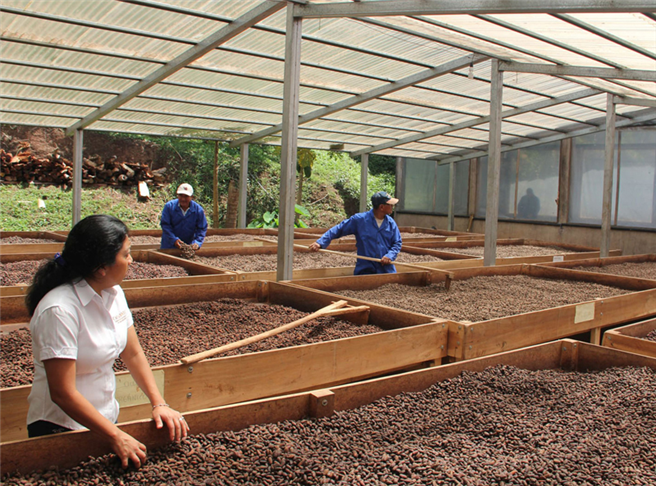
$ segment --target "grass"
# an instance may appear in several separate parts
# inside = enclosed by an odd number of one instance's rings
[[[70,230],[72,221],[72,191],[55,186],[21,185],[0,185],[0,199],[2,203],[0,210],[0,231],[47,231]],[[151,200],[142,202],[137,199],[136,188],[124,191],[109,187],[100,188],[84,188],[81,195],[82,203],[81,214],[83,218],[92,214],[108,214],[113,215],[124,221],[130,229],[159,229],[159,214],[165,202],[172,197],[167,189],[151,190]],[[44,207],[39,207],[39,200],[43,201]]]

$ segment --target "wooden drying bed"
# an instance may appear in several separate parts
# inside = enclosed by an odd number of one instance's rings
[[[189,411],[348,382],[400,370],[438,364],[446,357],[449,322],[420,314],[388,309],[383,306],[370,305],[366,309],[344,315],[343,319],[362,324],[373,323],[386,332],[255,353],[206,360],[192,365],[177,364],[155,367],[154,371],[166,402],[180,411]],[[313,312],[336,301],[332,296],[310,290],[273,282],[239,282],[159,288],[156,292],[146,292],[142,289],[126,289],[126,296],[132,308],[207,301],[228,297],[288,306],[304,312]],[[30,385],[0,389],[2,441],[26,438],[27,397]],[[118,373],[121,408],[120,422],[144,418],[150,416],[150,406],[144,396],[136,392],[134,383],[126,373]],[[360,306],[346,299],[350,305]]]
[[[511,266],[459,269],[453,270],[454,282],[477,276],[508,275],[524,275],[537,278],[558,279],[598,283],[633,291],[628,294],[547,309],[477,322],[460,322],[450,327],[448,356],[456,360],[465,360],[589,332],[593,343],[599,344],[602,329],[656,315],[656,281],[585,272],[535,265],[515,265]],[[413,274],[394,274],[386,276],[341,277],[294,281],[292,285],[313,288],[341,298],[340,290],[366,290],[375,289],[390,283],[421,286],[430,285],[428,278],[413,278]],[[367,304],[363,299],[352,299],[361,304]]]
[[[425,390],[433,385],[458,376],[463,372],[480,372],[491,366],[504,365],[530,370],[592,371],[616,367],[646,367],[656,370],[656,359],[569,340],[561,340],[533,347],[463,362],[344,385],[328,387],[229,406],[224,406],[185,413],[185,417],[194,434],[208,434],[219,431],[236,431],[255,424],[263,424],[314,417],[327,417],[338,411],[351,410],[371,403],[383,397]],[[110,452],[109,448],[89,431],[78,431],[27,440],[5,443],[0,446],[0,460],[3,473],[18,472],[27,473],[34,470],[45,470],[52,466],[62,469],[74,466],[90,456],[99,456]],[[168,443],[168,431],[156,430],[151,419],[122,424],[120,427],[152,450]]]
[[[606,331],[603,337],[603,345],[612,348],[642,355],[656,358],[656,341],[645,339],[648,334],[656,330],[656,318],[646,320],[620,327]]]

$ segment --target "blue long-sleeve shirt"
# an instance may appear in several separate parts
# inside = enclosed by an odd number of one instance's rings
[[[356,214],[325,232],[317,241],[321,248],[326,248],[333,239],[353,234],[356,238],[357,255],[377,258],[388,257],[391,261],[395,260],[402,247],[402,240],[400,232],[396,223],[390,216],[386,215],[381,226],[379,228],[372,209],[370,211]],[[376,262],[358,259],[353,273],[357,275],[383,273],[396,273],[396,267],[392,264],[386,265]]]
[[[175,242],[179,239],[188,244],[196,243],[200,248],[204,241],[208,226],[203,208],[197,203],[192,200],[186,214],[182,211],[177,198],[166,203],[162,211],[160,224],[162,229],[161,249],[175,248]]]

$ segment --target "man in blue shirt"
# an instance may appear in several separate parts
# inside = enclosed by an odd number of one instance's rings
[[[177,198],[166,203],[162,211],[160,224],[162,229],[161,249],[176,248],[181,248],[183,243],[190,245],[195,250],[199,249],[202,245],[208,228],[207,222],[203,208],[199,204],[192,200],[193,192],[192,185],[184,183],[179,186],[177,190]]]
[[[309,246],[310,251],[317,251],[328,246],[333,239],[353,234],[356,238],[357,255],[381,259],[380,263],[366,260],[358,259],[353,274],[358,275],[385,273],[396,273],[396,268],[392,263],[396,258],[402,246],[401,234],[396,223],[390,216],[398,199],[392,198],[387,192],[381,191],[373,195],[371,200],[373,209],[367,212],[359,213],[331,228],[320,238]]]

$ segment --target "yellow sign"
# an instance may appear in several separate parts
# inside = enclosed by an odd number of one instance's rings
[[[588,321],[593,320],[595,315],[595,302],[581,304],[576,306],[576,310],[574,322],[575,324]]]
[[[259,241],[244,241],[243,243],[243,247],[259,247],[264,246],[264,243]]]
[[[445,241],[448,242],[453,242],[457,241],[457,237],[447,237]]]
[[[141,390],[129,373],[116,376],[116,398],[121,408],[131,407],[136,405],[149,404],[150,402],[146,395]],[[164,370],[154,370],[153,372],[157,386],[162,396],[164,396],[164,392],[165,374]]]

